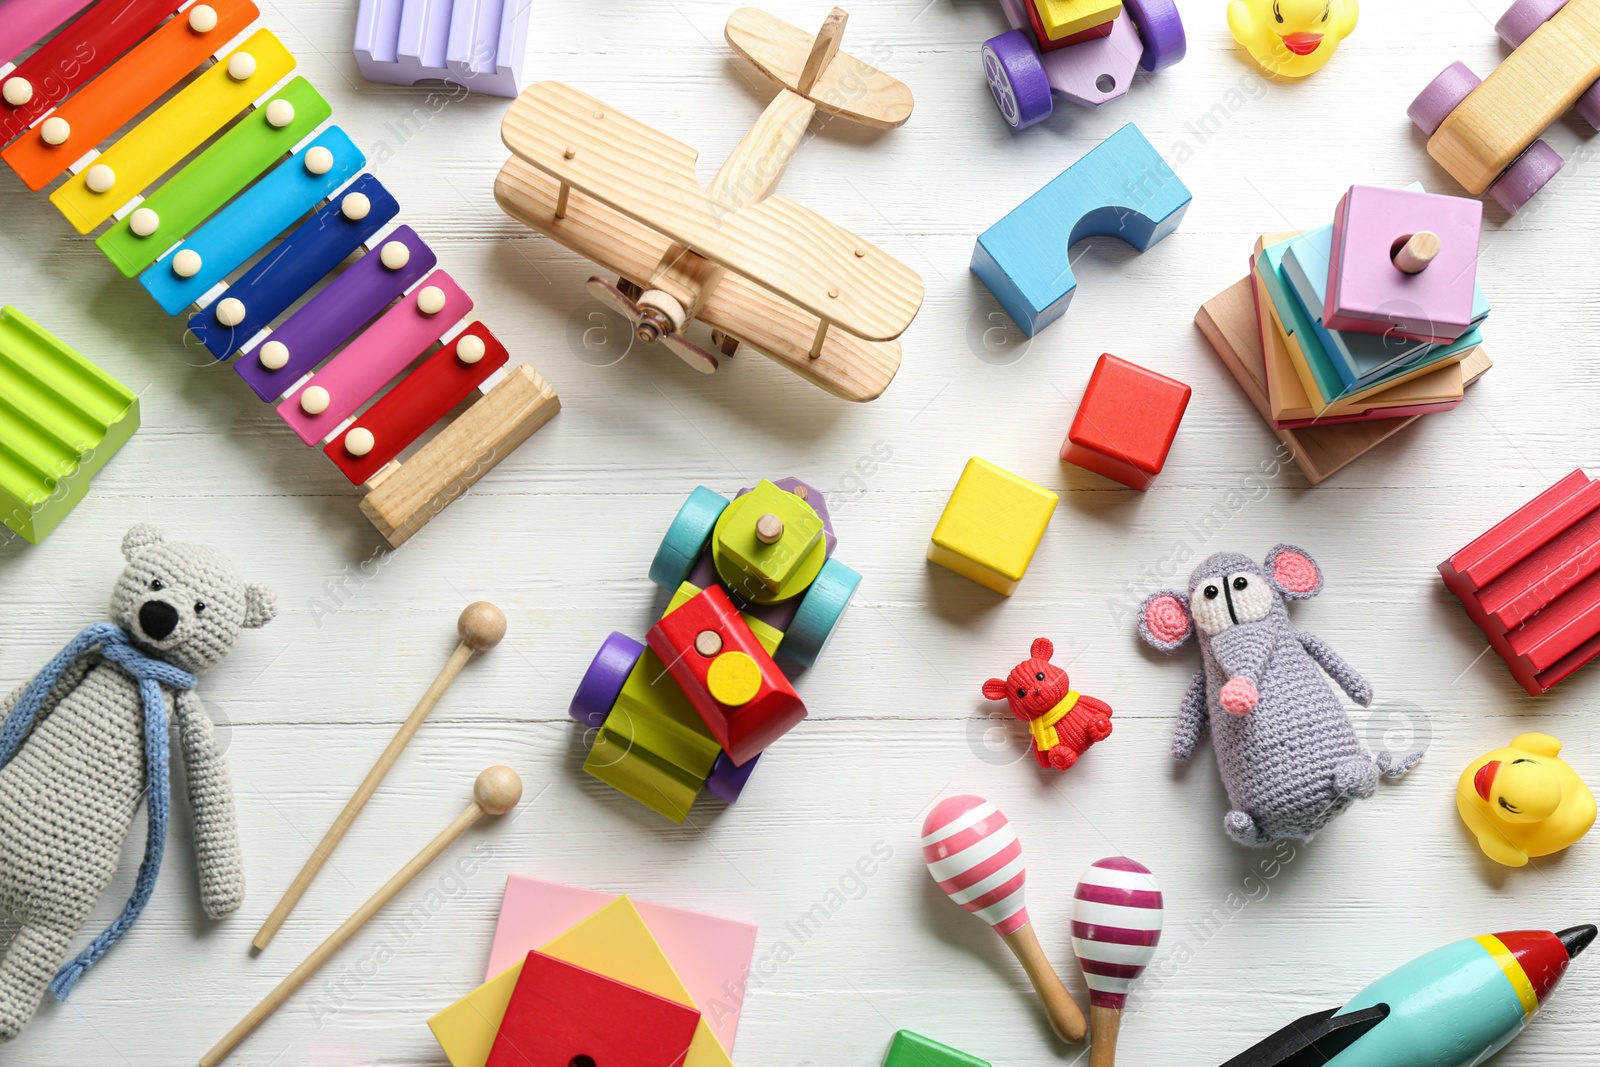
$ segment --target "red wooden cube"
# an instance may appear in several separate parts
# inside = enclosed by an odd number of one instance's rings
[[[681,1067],[694,1038],[701,1016],[697,1010],[534,950],[526,956],[485,1067],[568,1067],[582,1063],[636,1067]]]
[[[1163,467],[1192,392],[1190,386],[1110,354],[1103,354],[1095,367],[1060,454],[1062,459],[1143,492]]]
[[[804,704],[723,589],[714,583],[663,617],[647,634],[647,641],[734,764],[742,766],[806,717]]]

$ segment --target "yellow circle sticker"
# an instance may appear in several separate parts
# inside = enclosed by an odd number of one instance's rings
[[[708,668],[707,683],[711,694],[719,703],[732,706],[743,705],[755,697],[760,690],[762,682],[760,667],[749,654],[739,651],[730,651],[715,658]]]

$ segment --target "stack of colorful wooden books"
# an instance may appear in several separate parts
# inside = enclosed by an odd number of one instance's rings
[[[1250,276],[1203,306],[1196,321],[1314,485],[1421,415],[1451,410],[1463,400],[1464,390],[1491,367],[1479,329],[1491,309],[1476,280],[1482,205],[1477,200],[1428,194],[1415,185],[1402,190],[1355,186],[1340,200],[1333,223],[1309,232],[1264,235],[1255,245]]]

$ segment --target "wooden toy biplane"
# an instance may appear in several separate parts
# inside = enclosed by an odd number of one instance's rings
[[[839,49],[848,14],[835,7],[815,37],[765,12],[746,7],[733,13],[726,25],[726,40],[779,91],[706,189],[695,178],[696,151],[564,84],[543,81],[522,91],[502,123],[502,138],[513,154],[498,174],[495,197],[509,215],[620,276],[616,283],[591,277],[590,293],[634,323],[639,341],[660,343],[706,374],[745,343],[835,395],[854,401],[872,400],[888,386],[900,364],[899,338],[919,310],[924,290],[920,276],[887,253],[785,197],[772,194],[816,111],[884,130],[904,124],[914,105],[908,87]],[[711,351],[684,335],[688,322],[698,319],[711,327]]]

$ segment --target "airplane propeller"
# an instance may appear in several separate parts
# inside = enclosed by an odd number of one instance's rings
[[[684,337],[680,331],[685,323],[682,306],[666,294],[655,291],[644,292],[626,281],[633,294],[599,277],[591,277],[586,284],[589,294],[635,325],[635,337],[646,343],[660,342],[690,366],[704,374],[712,374],[720,363],[715,355]]]

